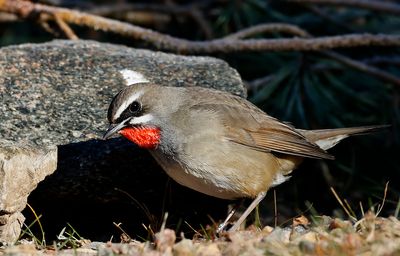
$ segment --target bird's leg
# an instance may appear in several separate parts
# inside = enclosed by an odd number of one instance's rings
[[[236,203],[232,209],[230,211],[228,215],[224,221],[224,222],[219,225],[217,231],[215,232],[220,233],[226,228],[226,227],[229,221],[235,213],[243,201],[239,202],[241,203],[236,202]]]
[[[257,196],[246,210],[241,216],[235,223],[228,231],[231,232],[236,231],[245,220],[248,216],[254,209],[265,197],[267,193],[266,191],[258,194]]]

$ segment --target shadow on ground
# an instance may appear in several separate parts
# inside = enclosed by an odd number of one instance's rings
[[[195,229],[200,229],[200,223],[204,226],[212,223],[209,216],[216,220],[224,218],[226,211],[226,206],[231,202],[206,196],[181,186],[169,179],[148,152],[140,149],[120,137],[106,141],[95,140],[59,146],[58,150],[58,167],[54,174],[46,178],[30,196],[28,202],[40,217],[48,241],[55,239],[57,235],[69,222],[82,237],[92,240],[107,241],[113,236],[115,241],[119,241],[120,231],[112,223],[122,223],[122,228],[134,238],[142,237],[146,238],[148,234],[142,224],[147,226],[151,224],[156,231],[161,223],[164,211],[169,213],[167,225],[172,228],[185,231],[190,234],[192,230],[183,221],[189,222]],[[23,212],[26,219],[27,226],[34,221],[33,213],[27,208]],[[33,225],[34,232],[39,232],[37,225]],[[149,209],[147,214],[143,208]]]

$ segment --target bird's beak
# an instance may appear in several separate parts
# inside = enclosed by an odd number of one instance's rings
[[[131,119],[129,118],[117,124],[110,124],[109,128],[107,130],[103,136],[103,140],[105,140],[109,138],[114,134],[125,127],[127,127],[127,125],[126,123]]]

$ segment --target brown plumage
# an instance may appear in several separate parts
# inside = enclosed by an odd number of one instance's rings
[[[195,87],[189,88],[163,87],[152,84],[136,84],[126,88],[115,97],[110,106],[108,117],[112,127],[104,137],[108,137],[119,130],[135,126],[156,128],[160,130],[160,140],[150,152],[169,175],[180,184],[209,195],[226,199],[245,197],[256,198],[255,205],[262,199],[269,188],[285,181],[285,176],[299,165],[304,157],[320,159],[334,159],[325,151],[350,135],[372,131],[382,126],[378,126],[308,131],[297,129],[268,115],[247,100],[221,91]],[[140,104],[140,111],[130,111],[133,104]]]

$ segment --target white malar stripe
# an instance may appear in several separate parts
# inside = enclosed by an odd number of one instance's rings
[[[143,74],[139,73],[139,72],[128,69],[124,69],[120,71],[119,71],[123,77],[127,86],[132,85],[139,83],[147,83],[150,81],[146,79]]]
[[[152,114],[146,114],[144,115],[139,117],[135,117],[130,120],[129,123],[133,125],[142,124],[144,124],[149,122],[154,119]]]
[[[127,100],[123,102],[119,108],[117,110],[115,114],[114,119],[118,119],[123,112],[130,104],[138,99],[144,93],[143,91],[139,91],[134,94],[131,95]]]

